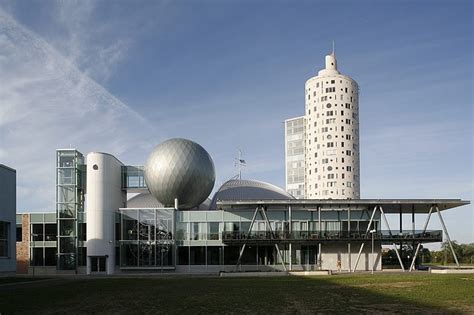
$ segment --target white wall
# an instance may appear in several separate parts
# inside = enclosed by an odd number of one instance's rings
[[[306,191],[305,198],[310,199],[360,199],[359,144],[359,119],[358,84],[352,79],[337,72],[337,63],[334,55],[327,55],[326,60],[326,68],[320,71],[317,76],[310,78],[305,85],[305,120],[306,124],[305,133],[305,171],[306,175],[305,186]],[[350,156],[346,152],[350,150]],[[352,167],[349,171],[348,166]]]
[[[123,164],[117,159],[111,155],[103,153],[95,153],[95,152],[87,154],[87,182],[86,199],[87,231],[87,273],[90,273],[90,256],[108,256],[107,261],[107,274],[114,273],[115,263],[115,214],[120,207],[125,207],[126,199],[126,193],[121,188],[121,167]]]

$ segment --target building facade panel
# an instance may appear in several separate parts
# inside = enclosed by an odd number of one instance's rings
[[[305,186],[305,141],[304,137],[305,131],[305,117],[297,117],[285,121],[285,179],[286,191],[298,199],[304,198]]]
[[[118,210],[126,205],[126,192],[122,188],[122,170],[123,164],[117,159],[111,155],[103,153],[95,153],[95,152],[87,154],[87,189],[86,200],[87,208],[86,215],[88,224],[87,227],[87,272],[106,272],[108,275],[114,272],[116,258],[115,229],[115,215]]]
[[[339,73],[334,52],[326,57],[326,64],[325,69],[319,71],[318,75],[309,79],[305,85],[305,115],[306,119],[305,138],[305,177],[306,199],[360,199],[359,132],[359,109],[358,98],[359,91],[357,83],[352,79]]]
[[[0,273],[14,273],[16,269],[16,248],[15,244],[16,236],[16,171],[13,169],[2,164],[0,164]]]

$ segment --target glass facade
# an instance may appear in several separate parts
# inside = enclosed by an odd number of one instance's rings
[[[120,220],[118,225],[120,232],[118,242],[120,250],[119,264],[121,268],[151,268],[155,269],[159,268],[166,269],[173,268],[175,264],[174,257],[175,246],[174,237],[174,209],[120,209]]]
[[[126,190],[141,189],[146,189],[147,187],[145,182],[144,173],[144,166],[122,166],[122,189]]]
[[[86,180],[85,177],[86,174],[83,155],[79,151],[72,149],[66,149],[64,150],[57,150],[56,169],[56,208],[57,230],[57,268],[60,270],[77,270],[78,265],[82,264],[77,257],[82,251],[79,236],[81,223],[84,223],[84,189]]]
[[[305,139],[304,137],[305,117],[300,117],[293,119],[285,120],[285,167],[286,191],[298,199],[304,198],[305,194]]]

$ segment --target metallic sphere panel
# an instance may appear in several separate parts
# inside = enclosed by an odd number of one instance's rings
[[[213,162],[207,151],[200,145],[192,141],[184,139],[170,139],[156,146],[149,156],[145,166],[144,174],[147,186],[152,195],[165,206],[174,206],[174,198],[178,198],[179,206],[180,209],[190,209],[202,203],[210,194],[214,185],[215,179],[215,171]]]

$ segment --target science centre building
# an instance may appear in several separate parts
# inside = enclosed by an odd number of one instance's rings
[[[265,182],[236,178],[227,181],[211,196],[215,181],[215,168],[211,157],[201,145],[187,139],[170,139],[156,146],[149,155],[144,166],[129,166],[108,153],[94,152],[85,155],[74,149],[61,149],[56,152],[56,212],[16,214],[16,253],[18,273],[57,273],[102,274],[149,272],[208,273],[247,271],[307,271],[330,270],[357,271],[382,269],[382,244],[394,248],[400,268],[404,270],[413,270],[417,264],[417,255],[423,243],[451,241],[440,212],[470,203],[457,199],[408,200],[404,199],[359,199],[358,135],[353,134],[348,143],[357,148],[348,158],[324,157],[327,152],[318,145],[312,161],[306,161],[306,177],[312,179],[302,186],[306,192],[300,200],[281,188]],[[351,87],[357,87],[352,81],[340,79],[350,98],[343,109],[356,118],[354,106],[358,106],[356,96],[349,96]],[[321,78],[310,81],[315,90],[321,85],[321,92],[326,101],[336,88],[323,87],[325,75],[335,75],[333,70],[320,73]],[[400,254],[403,244],[409,244],[416,248],[415,254],[406,262]],[[433,214],[440,220],[443,230],[429,230],[428,225]],[[322,179],[310,171],[318,162],[331,164],[334,158],[336,164],[319,169]],[[411,230],[402,230],[403,214],[410,214]],[[395,214],[400,225],[392,230],[386,218]],[[416,229],[415,218],[420,214],[427,214],[421,229]],[[356,173],[348,188],[347,162]],[[299,125],[314,128],[308,117],[299,118]],[[306,94],[319,97],[319,93],[308,89]],[[335,70],[335,58],[328,61]],[[331,133],[332,129],[329,124],[324,131]],[[286,140],[287,151],[293,144]],[[326,176],[332,183],[323,183]],[[336,176],[332,172],[328,167],[334,167]],[[311,148],[311,140],[305,146]]]

